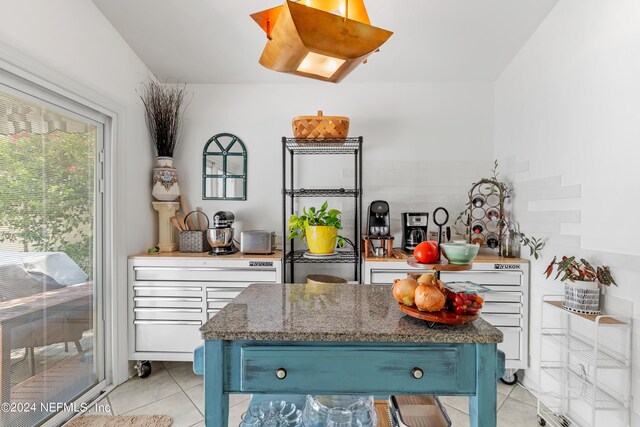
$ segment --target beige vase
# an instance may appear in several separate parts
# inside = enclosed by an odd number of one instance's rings
[[[152,195],[156,200],[161,201],[168,202],[176,200],[180,195],[180,191],[178,181],[177,172],[175,168],[173,168],[173,157],[156,157],[156,165],[153,170]]]

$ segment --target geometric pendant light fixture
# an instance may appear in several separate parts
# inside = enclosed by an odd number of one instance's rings
[[[371,25],[362,0],[306,0],[294,1],[286,0],[284,5],[252,14],[251,16],[265,32],[267,36],[267,43],[258,62],[267,68],[272,70],[335,83],[339,82],[385,43],[393,33]]]

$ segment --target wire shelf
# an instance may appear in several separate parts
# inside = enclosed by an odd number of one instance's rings
[[[360,137],[350,137],[352,138],[338,139],[307,139],[285,138],[284,137],[283,142],[288,150],[296,154],[354,154],[360,150],[362,143]]]
[[[337,251],[335,256],[323,258],[309,258],[304,256],[307,251],[299,250],[300,251],[289,252],[285,257],[285,262],[289,263],[293,262],[298,263],[319,263],[323,264],[334,263],[353,263],[357,261],[358,257],[355,251]]]
[[[629,367],[629,361],[619,354],[618,356],[598,351],[597,360],[594,350],[594,346],[585,339],[574,334],[568,335],[558,330],[543,329],[542,336],[564,349],[575,354],[589,363],[595,365],[599,368],[621,369]]]
[[[302,189],[285,190],[285,194],[289,196],[300,197],[355,197],[360,194],[360,190],[356,189],[347,189],[343,188],[335,189],[308,189],[300,188]]]
[[[548,374],[551,378],[567,387],[571,399],[581,399],[598,409],[620,410],[628,408],[628,405],[605,391],[598,387],[596,391],[595,403],[593,399],[593,385],[589,379],[581,376],[570,369],[559,367],[542,367],[541,371]]]

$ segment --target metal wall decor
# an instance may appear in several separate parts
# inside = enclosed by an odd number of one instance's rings
[[[478,243],[482,246],[500,250],[501,242],[501,235],[504,222],[504,203],[506,196],[503,186],[497,180],[491,179],[483,179],[473,185],[469,192],[468,213],[468,234],[470,243]]]
[[[246,200],[247,194],[247,154],[245,146],[241,139],[231,133],[219,133],[210,138],[205,145],[203,151],[203,189],[202,196],[203,200]]]

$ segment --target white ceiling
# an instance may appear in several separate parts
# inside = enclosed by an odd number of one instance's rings
[[[376,55],[371,56],[368,64],[361,66],[343,81],[348,82],[487,81],[494,81],[559,0],[367,0],[366,4],[372,24],[395,33]],[[257,63],[266,40],[264,34],[248,14],[282,4],[285,0],[92,0],[154,74],[162,80],[169,78],[194,83],[301,83],[313,80],[269,71]]]

